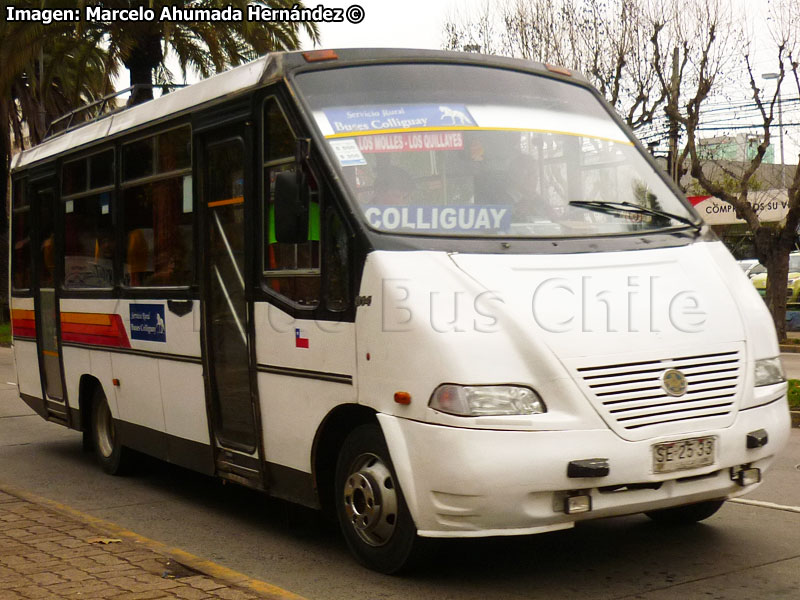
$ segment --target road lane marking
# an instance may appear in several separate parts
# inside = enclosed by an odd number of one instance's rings
[[[166,556],[191,569],[207,576],[218,579],[230,585],[247,588],[260,594],[269,600],[308,600],[303,597],[269,583],[255,579],[226,567],[204,559],[178,548],[147,538],[109,521],[86,514],[69,506],[22,489],[0,482],[0,491],[27,501],[70,516],[83,522],[112,534],[114,537],[127,538],[158,554]]]
[[[781,505],[769,502],[745,499],[738,498],[729,500],[729,502],[766,508],[796,513],[800,513],[800,507],[794,506]]]

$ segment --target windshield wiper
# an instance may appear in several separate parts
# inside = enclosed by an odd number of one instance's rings
[[[699,232],[702,228],[702,223],[695,222],[684,216],[642,206],[630,202],[588,201],[577,200],[568,202],[570,206],[575,206],[591,210],[608,214],[619,213],[625,213],[640,214],[668,218],[690,226]]]

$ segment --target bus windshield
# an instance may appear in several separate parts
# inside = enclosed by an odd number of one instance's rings
[[[488,67],[445,64],[398,64],[351,67],[303,73],[296,77],[298,88],[313,110],[314,119],[332,154],[350,195],[371,228],[385,232],[420,235],[504,237],[578,237],[659,231],[694,223],[697,219],[669,188],[591,92],[579,86],[541,76]]]

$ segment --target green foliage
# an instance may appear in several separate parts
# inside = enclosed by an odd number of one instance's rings
[[[788,397],[789,405],[792,410],[800,410],[800,380],[796,379],[789,379],[788,382]]]
[[[725,173],[718,179],[713,181],[713,184],[719,186],[725,191],[731,194],[738,195],[740,191],[740,187],[741,183],[740,179],[729,174]],[[694,178],[687,189],[687,195],[704,195],[708,193]],[[749,181],[747,187],[749,191],[760,191],[768,188],[758,177],[754,176]]]
[[[160,21],[124,22],[120,21],[83,23],[82,27],[89,32],[93,32],[107,43],[108,52],[116,64],[122,64],[130,70],[132,84],[171,83],[172,75],[166,66],[166,50],[173,50],[184,77],[190,68],[196,69],[204,79],[233,66],[243,64],[271,51],[294,50],[299,48],[301,27],[315,44],[320,41],[317,24],[308,22],[251,22],[246,19],[239,22],[186,22]],[[305,3],[294,0],[204,0],[192,4],[201,9],[222,9],[231,6],[246,13],[248,4],[256,4],[275,9],[303,8]],[[172,0],[150,0],[147,4],[158,16],[163,8],[177,4]],[[107,9],[125,9],[131,6],[131,0],[106,0],[101,4]],[[77,4],[81,7],[97,3],[82,0]]]
[[[11,346],[11,323],[0,323],[0,346]]]

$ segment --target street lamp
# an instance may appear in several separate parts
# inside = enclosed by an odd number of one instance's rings
[[[782,188],[786,187],[785,183],[784,156],[784,147],[783,130],[782,115],[781,94],[780,87],[778,87],[777,94],[778,106],[779,128],[780,155],[781,167],[781,184]],[[766,80],[779,79],[780,73],[766,73],[762,74],[762,78]]]

